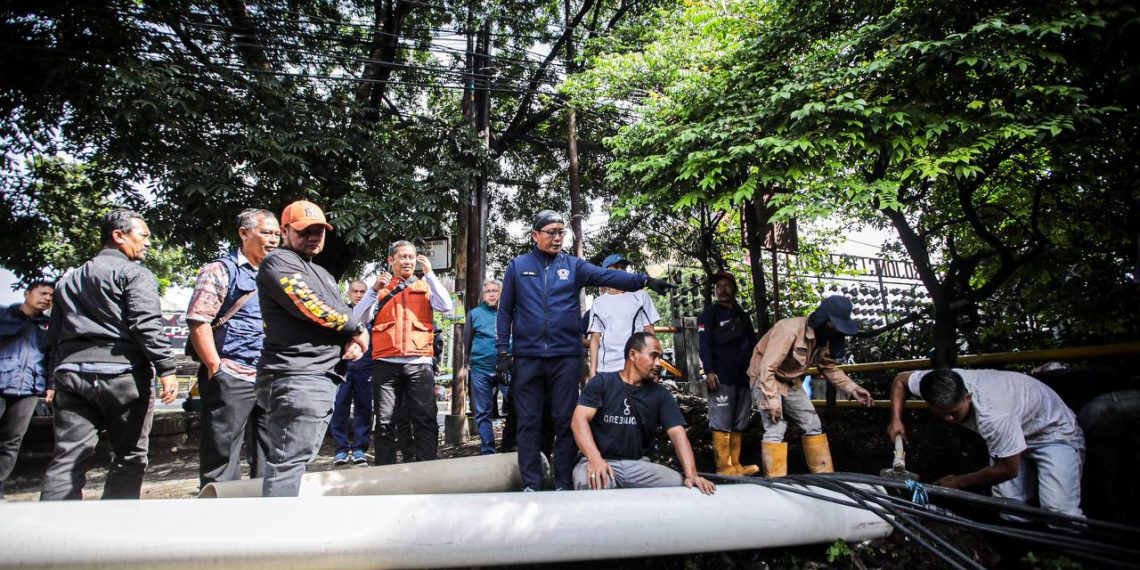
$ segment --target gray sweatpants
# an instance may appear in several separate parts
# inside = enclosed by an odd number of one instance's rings
[[[637,460],[607,460],[615,474],[615,480],[611,481],[609,488],[641,488],[682,486],[684,480],[681,474],[667,467],[650,462],[647,456]],[[582,456],[573,471],[574,489],[579,490],[590,490],[588,479],[588,460]]]
[[[299,493],[302,477],[306,471],[306,466],[318,453],[331,417],[337,385],[327,376],[306,375],[284,376],[263,375],[257,378],[255,386],[258,405],[265,409],[268,417],[268,439],[269,447],[261,494],[266,497],[296,497]]]
[[[817,413],[801,384],[797,382],[788,387],[788,394],[782,399],[782,414],[780,422],[772,422],[767,410],[758,410],[763,420],[764,433],[762,441],[769,442],[784,442],[788,420],[793,421],[803,429],[805,435],[816,435],[822,433],[822,427]],[[754,398],[759,402],[762,395],[754,393]]]

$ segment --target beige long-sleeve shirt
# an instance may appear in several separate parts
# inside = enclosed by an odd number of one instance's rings
[[[807,326],[807,317],[782,319],[760,339],[753,352],[748,370],[751,386],[760,389],[764,398],[757,403],[758,407],[765,410],[781,406],[779,397],[787,395],[789,386],[803,377],[809,367],[817,366],[825,378],[840,390],[851,394],[857,386],[839,367],[831,357],[828,344],[817,346],[814,330]]]

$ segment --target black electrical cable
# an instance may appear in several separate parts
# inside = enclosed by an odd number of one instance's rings
[[[1126,549],[1103,543],[1090,541],[1054,533],[1046,533],[1022,529],[1010,528],[982,523],[959,517],[951,517],[917,508],[909,502],[879,493],[872,494],[856,487],[855,492],[875,496],[878,502],[886,501],[895,502],[896,511],[902,511],[906,516],[913,515],[940,522],[955,524],[979,531],[1041,544],[1082,557],[1096,556],[1094,552],[1112,551],[1119,556],[1135,558],[1140,552]],[[918,530],[930,531],[918,525]]]
[[[275,76],[360,83],[461,90],[470,89],[468,85],[440,83],[436,84],[398,80],[386,80],[341,76],[334,76],[250,68],[231,65],[213,64],[188,61],[176,64],[189,69],[196,69],[216,72],[220,70],[256,74],[263,74]],[[80,51],[43,46],[0,44],[0,47],[29,50],[44,51],[61,55],[79,58],[91,55]],[[514,94],[530,94],[545,95],[557,100],[562,97],[554,92],[513,87],[502,87],[495,85],[478,87],[491,92]],[[140,55],[155,57],[166,57],[171,54],[144,52],[136,52]],[[141,60],[153,63],[166,63],[160,59]],[[119,60],[128,62],[132,60],[120,56]],[[87,63],[100,64],[104,62],[89,62]]]
[[[944,497],[968,502],[995,510],[1006,511],[1055,523],[1073,525],[1079,528],[1094,527],[1110,530],[1128,535],[1133,539],[1140,538],[1140,528],[1107,521],[1074,516],[1038,508],[1008,499],[988,497],[974,493],[932,485],[924,485],[925,489],[929,495]],[[907,489],[907,483],[892,478],[856,473],[815,474],[811,477],[830,478],[899,489]]]
[[[891,512],[897,517],[901,517],[915,530],[922,533],[940,547],[950,552],[959,559],[977,570],[986,570],[983,566],[975,561],[972,557],[959,549],[941,536],[917,522],[908,515],[884,500],[885,496],[879,493],[871,493],[863,489],[857,488],[845,482],[837,486],[848,492],[864,498],[883,509]]]
[[[1091,561],[1125,567],[1140,567],[1126,560],[1140,560],[1140,551],[1117,545],[1086,539],[1066,532],[1054,533],[977,522],[948,512],[937,512],[885,493],[873,492],[851,485],[842,478],[860,479],[855,483],[869,485],[868,479],[884,479],[890,487],[905,489],[906,485],[895,480],[855,474],[794,475],[782,478],[782,483],[770,479],[725,476],[708,474],[706,477],[735,482],[760,485],[779,490],[791,492],[855,508],[865,508],[887,519],[883,513],[898,515],[912,527],[972,566],[977,564],[971,558],[917,522],[912,517],[965,527],[980,532],[1044,545]],[[799,488],[794,485],[812,485],[833,491],[849,498],[856,502],[843,501]],[[1006,501],[991,499],[986,506],[1004,511]],[[931,545],[925,540],[915,540],[916,544],[931,549]],[[971,499],[982,498],[969,493],[957,492]],[[1076,523],[1088,523],[1088,519],[1073,517]],[[1110,525],[1123,527],[1131,532],[1137,530],[1123,525]],[[1106,558],[1104,554],[1115,555],[1117,558]],[[936,550],[932,551],[948,562]],[[1083,530],[1088,527],[1080,526],[1077,530]],[[910,534],[903,532],[908,538],[912,538]]]
[[[1083,538],[1076,533],[1086,532],[1088,519],[1075,518],[1074,528],[1060,530],[1068,532],[1051,533],[1015,527],[981,523],[958,517],[953,517],[909,506],[903,508],[920,516],[941,522],[963,525],[969,528],[996,535],[1044,545],[1078,556],[1103,562],[1108,560],[1117,565],[1130,565],[1117,559],[1107,559],[1100,556],[1106,552],[1115,553],[1120,559],[1135,560],[1140,557],[1140,551],[1100,541],[1095,541]],[[1006,500],[991,500],[990,507],[994,507],[1003,512],[1008,505],[1004,504]],[[967,495],[969,499],[980,498],[976,495],[948,489],[962,495]],[[889,495],[882,495],[889,500],[904,502]],[[1132,532],[1136,529],[1127,528]]]
[[[763,486],[775,489],[794,493],[825,501],[850,507],[868,510],[875,514],[899,532],[917,544],[929,551],[955,569],[964,570],[966,567],[956,561],[933,545],[878,509],[872,509],[857,501],[852,502],[840,501],[832,497],[762,478],[740,477],[701,473],[701,477]],[[842,493],[846,496],[853,499],[848,493]]]
[[[336,42],[349,45],[364,46],[372,47],[372,39],[353,36],[335,36],[307,33],[297,33],[296,37]],[[217,24],[181,19],[180,23],[197,28],[249,34],[249,30],[224,24]],[[423,47],[398,44],[397,48],[418,51],[423,51],[436,53],[467,54],[466,49],[448,48],[444,46]],[[506,56],[488,54],[483,56],[493,60],[513,62],[521,64],[534,65],[543,64],[541,60],[511,58]],[[563,69],[565,65],[553,60],[547,63],[547,67]],[[386,32],[379,32],[391,36],[396,35]],[[415,40],[406,36],[402,39]],[[544,57],[549,54],[536,54]]]
[[[1081,556],[1097,553],[1111,553],[1123,558],[1137,559],[1140,555],[1140,551],[1114,545],[1056,533],[1049,533],[983,523],[945,514],[933,512],[910,505],[898,504],[899,509],[933,521],[964,526],[984,533],[1041,544],[1076,553]]]
[[[823,486],[832,490],[852,497],[865,506],[869,503],[874,504],[882,510],[893,514],[896,519],[902,518],[913,530],[910,537],[913,537],[915,531],[923,533],[939,547],[948,551],[948,555],[938,548],[931,548],[928,542],[924,545],[944,561],[959,567],[969,566],[977,570],[986,570],[968,555],[957,548],[944,539],[890,505],[884,504],[868,493],[849,484],[841,482],[826,482]],[[801,481],[801,484],[819,484],[818,482],[812,481],[805,482]],[[884,515],[880,515],[885,520],[889,520]]]

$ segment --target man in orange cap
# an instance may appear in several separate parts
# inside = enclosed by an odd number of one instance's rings
[[[257,370],[256,390],[259,404],[268,412],[269,451],[263,485],[263,496],[297,496],[306,465],[318,452],[332,411],[337,385],[345,379],[336,368],[340,360],[358,360],[367,346],[366,327],[352,317],[351,311],[342,299],[336,280],[311,259],[323,249],[326,231],[332,230],[320,208],[311,202],[297,201],[288,205],[281,215],[282,245],[267,255],[258,271],[257,282],[265,331],[264,348]]]

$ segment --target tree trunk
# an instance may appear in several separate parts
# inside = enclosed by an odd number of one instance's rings
[[[755,322],[762,336],[771,326],[767,309],[767,295],[765,274],[763,264],[762,252],[763,232],[768,222],[766,212],[761,203],[755,200],[749,200],[744,204],[746,246],[749,252],[749,259],[750,271],[753,284],[753,303]]]
[[[956,318],[950,306],[949,296],[934,300],[934,352],[932,356],[932,364],[934,368],[952,367],[956,364],[957,348],[957,327]]]

